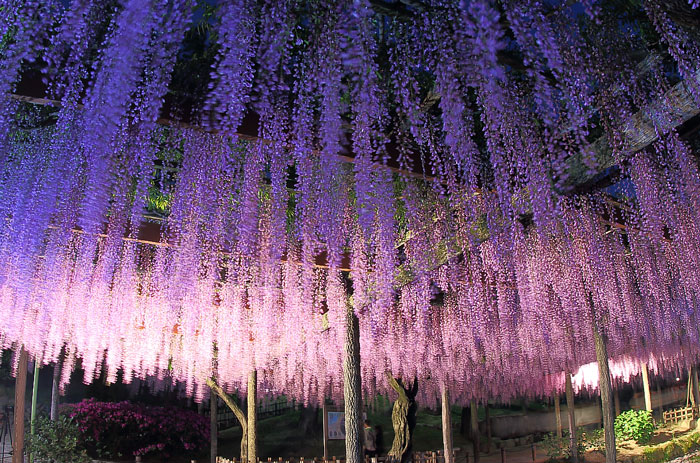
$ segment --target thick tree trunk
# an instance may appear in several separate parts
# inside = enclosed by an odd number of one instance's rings
[[[394,378],[390,372],[386,372],[387,379],[391,387],[397,392],[398,396],[394,404],[392,412],[392,421],[394,432],[394,440],[390,451],[388,455],[403,463],[411,461],[412,440],[416,422],[416,416],[417,406],[415,399],[418,387],[418,382],[416,377],[410,388],[405,387],[401,379]]]
[[[560,398],[559,393],[555,391],[553,396],[554,400],[555,412],[556,434],[557,437],[560,438],[562,437],[562,424],[561,415]]]
[[[61,368],[61,356],[54,365],[53,374],[51,396],[50,415],[50,419],[53,421],[57,420],[58,416],[58,408],[60,397],[60,393],[59,389]]]
[[[443,439],[444,463],[454,463],[453,454],[452,425],[449,398],[447,388],[444,384],[442,387],[442,423]]]
[[[344,395],[345,427],[346,436],[345,440],[346,454],[346,463],[359,463],[363,462],[362,447],[362,421],[361,398],[359,322],[350,303],[348,303],[346,317],[345,355],[344,364]]]
[[[473,445],[474,463],[478,463],[480,460],[480,436],[478,422],[478,408],[477,404],[475,400],[471,400],[470,407],[470,421],[471,435],[470,435]]]
[[[252,370],[249,376],[248,385],[247,408],[248,411],[247,416],[248,425],[247,427],[248,433],[247,437],[248,443],[247,453],[248,463],[257,463],[257,370]]]
[[[603,423],[605,436],[606,463],[616,463],[616,448],[614,426],[615,417],[610,374],[608,360],[606,341],[605,335],[599,331],[598,327],[594,324],[593,329],[595,348],[599,372],[599,384],[602,406]]]
[[[25,419],[25,401],[27,374],[27,351],[21,346],[20,351],[15,386],[14,424],[14,429],[15,437],[13,442],[12,459],[12,463],[24,463],[24,445]]]
[[[649,380],[647,363],[643,363],[641,369],[643,384],[643,388],[645,404],[645,409],[648,411],[652,411],[652,407],[650,387]]]
[[[216,463],[216,459],[218,454],[218,410],[217,395],[214,393],[210,393],[210,463]]]
[[[213,379],[208,379],[207,384],[216,395],[219,396],[222,400],[232,411],[241,425],[242,431],[240,461],[243,463],[247,461],[248,450],[248,422],[245,414],[232,397],[227,394]]]
[[[565,389],[568,414],[568,419],[570,442],[570,451],[572,463],[578,463],[578,451],[576,429],[575,407],[574,400],[574,396],[570,372],[565,372]]]

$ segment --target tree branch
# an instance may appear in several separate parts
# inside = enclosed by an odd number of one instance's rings
[[[406,390],[402,384],[387,370],[385,373],[390,386],[399,394],[400,399],[407,400],[409,399]]]
[[[236,403],[233,398],[224,391],[216,382],[213,378],[209,378],[206,382],[207,384],[216,395],[221,398],[224,403],[231,409],[241,425],[245,433],[247,429],[247,419],[245,414],[241,408]]]

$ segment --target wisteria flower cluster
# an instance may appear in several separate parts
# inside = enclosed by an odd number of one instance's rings
[[[63,386],[79,363],[88,383],[105,371],[108,380],[152,377],[179,382],[199,401],[207,395],[206,380],[215,376],[224,388],[246,394],[248,372],[257,370],[261,390],[315,403],[342,397],[343,342],[348,303],[359,318],[363,385],[366,394],[388,391],[385,374],[422,379],[421,400],[433,404],[444,384],[455,401],[550,394],[564,386],[564,371],[581,373],[580,388],[596,388],[587,365],[595,360],[593,332],[604,334],[615,380],[630,379],[643,361],[667,375],[697,362],[700,354],[700,257],[700,182],[696,148],[674,128],[685,119],[673,105],[698,101],[698,42],[683,19],[695,3],[646,0],[634,15],[619,12],[611,2],[448,0],[414,2],[390,16],[379,14],[370,0],[226,0],[200,23],[187,0],[70,1],[8,0],[0,3],[0,318],[1,347],[24,347],[45,364],[64,356]],[[207,95],[191,96],[190,106],[173,109],[174,73],[196,54],[187,51],[194,29],[209,31],[199,37],[211,53],[211,68],[197,69]],[[42,92],[32,102],[54,101],[55,109],[40,111],[15,94],[39,74]],[[591,188],[589,180],[616,163],[620,179],[607,191]],[[139,413],[146,422],[157,418],[127,405],[104,406],[117,421]],[[157,218],[145,210],[146,198],[155,188],[168,204]],[[153,442],[128,452],[172,451]],[[73,411],[92,418],[96,405],[88,402]],[[84,425],[95,438],[107,428]],[[200,445],[194,437],[181,445]]]

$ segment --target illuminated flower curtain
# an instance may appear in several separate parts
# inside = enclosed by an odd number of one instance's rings
[[[594,360],[593,326],[607,334],[609,355],[620,362],[617,377],[629,377],[631,364],[650,361],[669,373],[698,360],[700,178],[692,145],[668,126],[676,115],[657,110],[646,117],[657,130],[657,140],[642,150],[631,149],[637,128],[628,121],[682,79],[697,103],[698,43],[663,2],[646,1],[636,17],[624,17],[597,1],[557,5],[536,1],[427,1],[393,17],[378,15],[368,0],[308,2],[235,0],[220,2],[211,17],[199,18],[187,0],[115,1],[74,0],[67,9],[51,2],[5,1],[1,10],[0,90],[5,96],[20,90],[34,72],[45,82],[45,97],[57,102],[50,125],[42,122],[47,111],[4,96],[0,104],[0,334],[4,348],[22,344],[45,363],[65,352],[69,371],[80,361],[88,383],[104,370],[109,379],[153,376],[186,383],[187,392],[203,398],[205,378],[215,375],[225,387],[245,391],[247,372],[257,368],[264,390],[314,402],[342,394],[342,341],[348,298],[360,320],[363,386],[368,393],[386,392],[385,373],[421,380],[422,401],[433,402],[443,382],[457,401],[548,394],[563,387],[563,371],[575,371]],[[170,107],[171,76],[189,56],[184,46],[195,21],[206,26],[213,55],[206,94],[186,108]],[[601,152],[594,140],[604,140],[621,174],[615,200],[607,193],[573,194],[578,182],[599,169]],[[161,217],[143,217],[155,177],[168,206]],[[658,36],[667,56],[638,63],[648,44],[640,31]],[[237,132],[254,113],[257,133],[243,137]],[[156,226],[159,236],[144,240],[143,229]]]

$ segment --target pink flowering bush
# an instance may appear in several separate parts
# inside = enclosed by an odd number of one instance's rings
[[[196,453],[206,448],[209,441],[209,423],[207,419],[190,410],[173,407],[162,407],[148,406],[126,402],[99,402],[93,399],[88,399],[79,403],[66,406],[64,413],[77,424],[84,445],[91,456],[101,458],[117,458],[138,456],[155,455],[166,457],[190,453]]]

